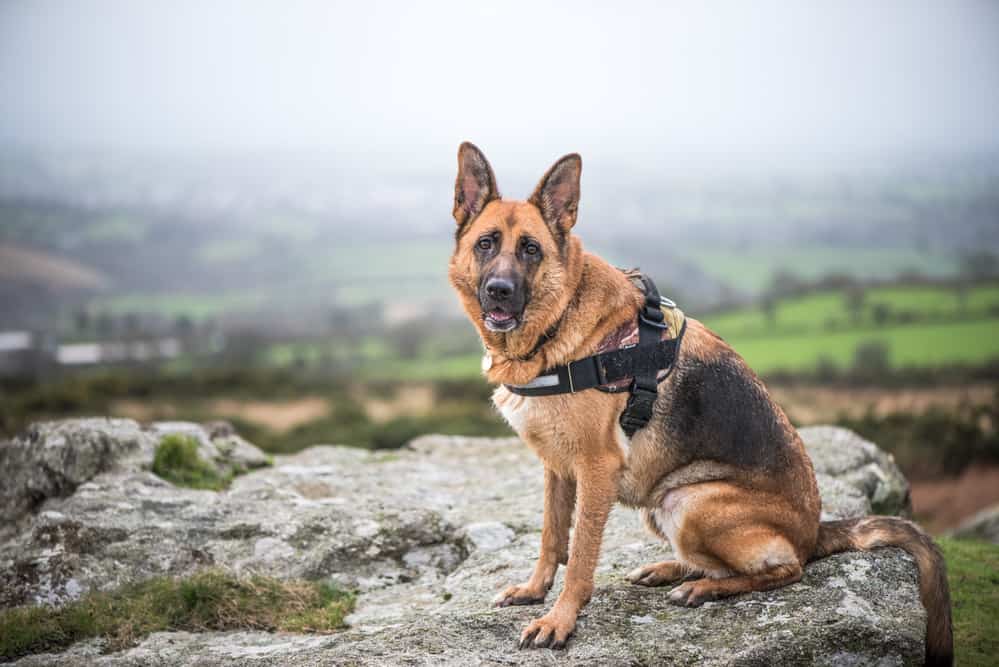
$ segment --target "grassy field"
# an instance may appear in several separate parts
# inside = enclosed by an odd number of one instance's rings
[[[945,320],[999,317],[999,285],[983,285],[972,288],[963,293],[955,288],[934,286],[913,285],[874,287],[863,290],[856,312],[851,311],[846,293],[841,290],[827,290],[777,301],[771,320],[761,307],[749,307],[732,310],[703,318],[706,324],[724,333],[750,335],[824,329],[869,326],[878,326],[877,312],[880,308],[883,313],[906,316],[912,319],[937,319]]]
[[[916,271],[928,277],[942,278],[956,276],[960,264],[955,256],[903,248],[855,248],[803,245],[791,246],[778,245],[720,249],[715,245],[700,247],[684,247],[680,256],[695,261],[708,275],[750,293],[759,293],[769,286],[775,271],[787,271],[802,279],[813,280],[832,274],[848,275],[860,280],[887,280],[905,272]]]
[[[178,292],[155,294],[122,294],[109,297],[103,297],[92,300],[88,307],[95,313],[107,312],[113,315],[124,315],[131,312],[144,313],[152,313],[171,318],[183,316],[198,320],[224,313],[234,313],[252,311],[263,305],[267,295],[254,290],[207,293]]]
[[[716,329],[747,361],[757,373],[765,374],[777,371],[813,371],[821,365],[831,365],[839,369],[847,369],[853,365],[858,345],[874,342],[886,345],[888,362],[892,368],[919,367],[936,367],[954,364],[974,365],[999,358],[999,319],[972,322],[862,329],[831,333],[815,331],[784,335],[778,334],[768,336],[724,335],[724,328]]]
[[[825,291],[777,301],[770,316],[761,308],[744,308],[703,317],[705,324],[725,338],[760,374],[783,370],[794,372],[813,370],[822,365],[845,369],[854,363],[858,346],[874,342],[883,345],[890,368],[935,367],[952,364],[980,364],[999,358],[999,285],[983,285],[962,293],[954,288],[926,286],[897,286],[872,288],[864,291],[855,308],[850,308],[850,299],[844,291]]]

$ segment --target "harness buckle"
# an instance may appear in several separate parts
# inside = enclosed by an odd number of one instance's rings
[[[648,388],[636,378],[632,383],[628,400],[619,420],[625,432],[629,437],[648,424],[651,418],[655,401],[658,395],[656,388]]]

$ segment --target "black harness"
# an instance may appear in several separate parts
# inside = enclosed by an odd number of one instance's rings
[[[676,307],[672,302],[661,297],[653,281],[643,274],[638,274],[646,300],[638,314],[638,327],[639,339],[636,345],[590,356],[548,369],[528,385],[504,385],[511,393],[526,396],[546,396],[579,392],[591,388],[598,388],[628,378],[632,378],[629,388],[630,395],[619,421],[628,438],[649,423],[656,398],[660,370],[672,371],[686,327],[686,319],[674,338],[662,340],[662,333],[667,327],[662,307]]]

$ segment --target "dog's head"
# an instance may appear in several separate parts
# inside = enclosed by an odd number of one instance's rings
[[[487,341],[499,342],[510,336],[535,338],[558,319],[568,300],[570,268],[581,252],[578,242],[570,233],[575,222],[580,190],[581,158],[576,154],[566,155],[557,161],[542,178],[528,201],[501,200],[493,170],[480,150],[467,141],[459,147],[453,214],[457,225],[455,249],[451,259],[449,277],[460,296],[466,311]]]

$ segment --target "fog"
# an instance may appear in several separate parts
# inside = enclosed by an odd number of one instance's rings
[[[538,171],[556,155],[575,149],[600,163],[634,167],[807,164],[928,154],[985,153],[999,149],[999,6],[996,2],[675,3],[466,3],[203,2],[7,1],[0,6],[0,142],[7,147],[80,148],[172,154],[330,154],[351,159],[351,164],[451,169],[457,142],[472,138],[502,165]]]

